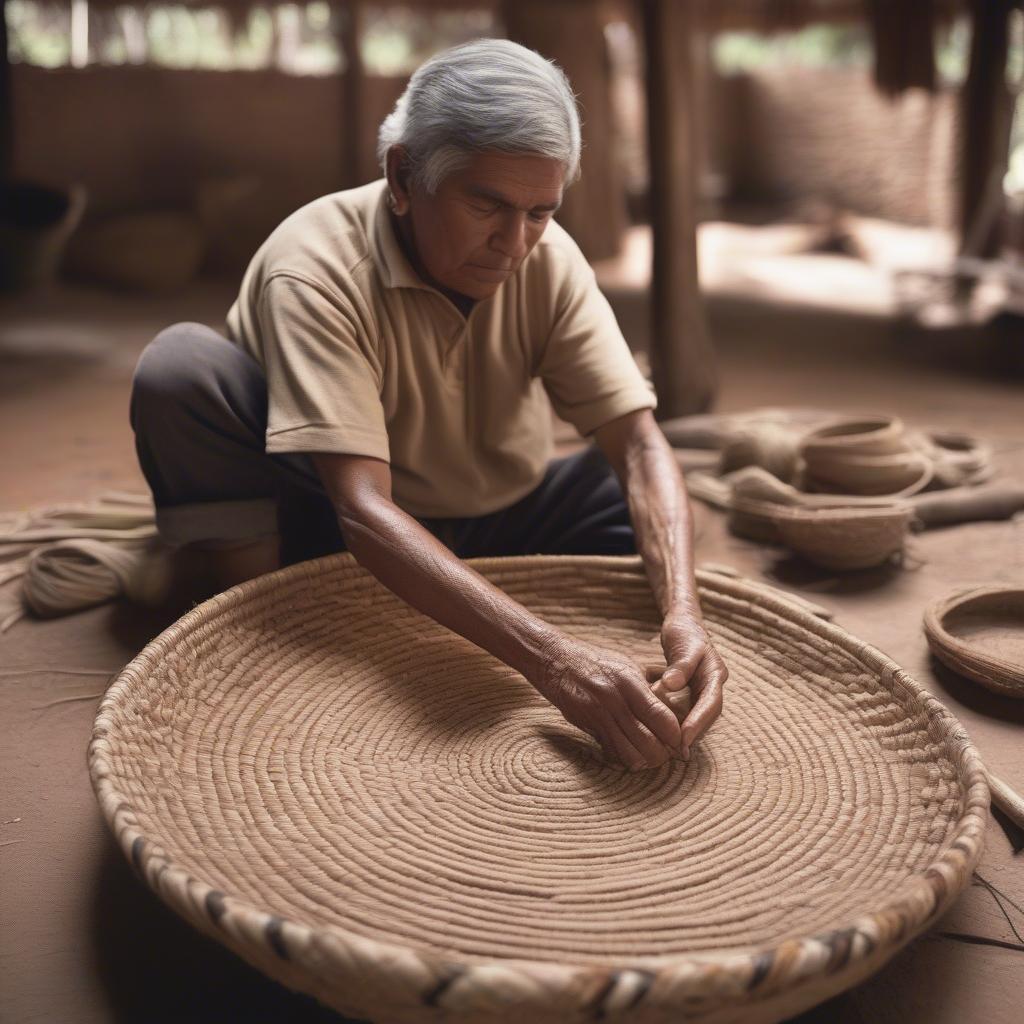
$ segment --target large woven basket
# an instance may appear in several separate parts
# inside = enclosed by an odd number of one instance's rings
[[[698,574],[706,622],[731,671],[723,714],[686,762],[635,773],[610,762],[514,671],[404,604],[344,554],[294,566],[235,588],[197,607],[147,646],[121,673],[101,702],[89,751],[90,774],[103,813],[141,877],[176,911],[271,976],[349,1015],[381,1022],[778,1021],[866,978],[940,915],[966,885],[980,854],[990,795],[983,766],[957,721],[893,661],[774,591],[713,573]],[[650,662],[659,656],[657,611],[639,558],[537,557],[478,560],[471,565],[543,618],[588,641]]]

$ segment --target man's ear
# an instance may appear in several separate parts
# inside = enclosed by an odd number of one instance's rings
[[[391,209],[400,217],[408,212],[411,200],[411,185],[408,153],[402,145],[396,144],[389,148],[386,158],[387,181],[391,197]]]

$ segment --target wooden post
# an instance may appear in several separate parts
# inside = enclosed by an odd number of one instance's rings
[[[5,182],[11,178],[13,171],[13,149],[14,143],[13,120],[13,99],[8,48],[9,43],[6,22],[5,0],[0,0],[0,182]]]
[[[717,387],[717,371],[699,286],[696,238],[697,216],[697,156],[695,144],[694,77],[693,51],[695,32],[693,4],[673,0],[642,0],[646,56],[650,197],[653,249],[650,356],[652,375],[658,397],[658,418],[665,419],[705,411],[712,405]]]
[[[972,33],[969,68],[962,92],[961,114],[960,191],[959,225],[961,240],[961,251],[973,256],[991,256],[995,235],[992,215],[994,190],[1000,187],[1008,156],[1011,103],[1005,77],[1007,59],[1009,0],[971,0]]]
[[[581,106],[583,146],[581,178],[566,191],[557,219],[573,237],[589,261],[612,257],[619,254],[627,220],[625,193],[613,150],[613,123],[610,70],[604,35],[604,12],[601,5],[588,0],[504,0],[502,14],[508,37],[556,62],[567,75]]]
[[[343,187],[351,188],[365,183],[368,179],[364,170],[363,148],[365,131],[365,108],[366,98],[364,84],[365,77],[360,46],[363,22],[363,0],[348,0],[345,4],[345,20],[342,32],[341,45],[345,60],[345,68],[342,83],[344,91],[342,137],[343,142],[342,167]]]

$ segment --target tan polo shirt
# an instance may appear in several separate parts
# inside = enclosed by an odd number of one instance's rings
[[[265,448],[269,453],[323,451],[371,456],[390,462],[394,502],[416,517],[477,516],[509,506],[539,484],[553,451],[551,406],[584,435],[624,413],[655,405],[653,390],[639,371],[589,264],[567,232],[552,220],[521,267],[489,299],[478,301],[467,316],[417,275],[398,244],[386,202],[385,180],[323,196],[294,212],[275,229],[253,257],[226,322],[228,336],[261,363],[267,376],[269,409]]]

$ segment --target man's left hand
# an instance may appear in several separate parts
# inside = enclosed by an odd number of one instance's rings
[[[677,692],[689,687],[692,705],[681,725],[681,754],[686,759],[694,744],[703,736],[722,711],[724,685],[728,677],[728,670],[709,638],[699,617],[687,614],[667,617],[663,623],[661,639],[667,665],[660,677],[661,687],[668,692]]]

